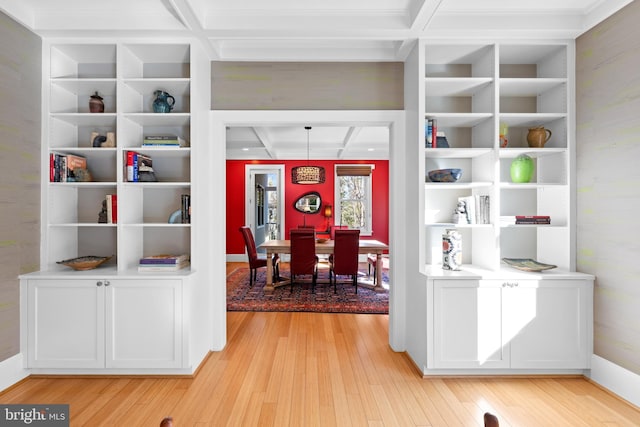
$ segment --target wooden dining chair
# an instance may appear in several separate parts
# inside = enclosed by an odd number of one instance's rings
[[[485,413],[484,414],[484,426],[487,427],[499,427],[499,423],[498,418],[494,415],[488,412],[487,412]]]
[[[250,228],[246,226],[241,226],[239,230],[243,236],[247,252],[249,262],[250,274],[250,287],[252,287],[257,277],[257,268],[266,267],[267,263],[267,259],[263,258],[258,255],[253,234]],[[271,260],[273,267],[273,281],[275,282],[279,281],[279,258],[278,254],[275,254]]]
[[[312,291],[314,294],[317,277],[317,269],[318,259],[315,250],[315,231],[307,228],[290,229],[290,238],[291,242],[290,259],[291,291],[293,291],[293,286],[297,276],[304,275],[312,275]]]
[[[337,275],[350,275],[355,289],[357,295],[358,258],[359,254],[359,238],[360,230],[352,229],[339,229],[335,231],[334,251],[332,255],[329,259],[330,265],[330,281],[333,276],[334,294],[337,290]]]

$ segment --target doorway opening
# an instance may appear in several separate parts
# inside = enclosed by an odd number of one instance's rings
[[[264,249],[259,248],[261,244],[267,241],[281,239],[284,226],[284,214],[285,186],[283,185],[284,165],[266,165],[253,164],[245,166],[245,224],[251,228],[258,251],[264,253]]]

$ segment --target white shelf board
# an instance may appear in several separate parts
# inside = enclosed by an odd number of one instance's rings
[[[137,147],[128,147],[126,151],[134,151],[142,153],[149,153],[154,157],[162,158],[189,157],[191,151],[190,147],[146,147],[141,146]]]
[[[426,158],[473,158],[485,155],[490,153],[494,150],[490,148],[425,148],[424,153]]]
[[[186,224],[180,223],[163,223],[158,222],[154,223],[132,223],[122,224],[126,227],[141,228],[187,228],[191,226],[190,222]]]
[[[80,94],[92,94],[97,91],[101,97],[107,95],[111,96],[116,94],[116,78],[57,78],[55,79],[51,79],[51,83],[53,86],[57,86],[77,95]]]
[[[510,126],[517,127],[534,127],[539,125],[557,120],[564,119],[567,117],[566,113],[501,113],[499,117],[500,122],[503,122]]]
[[[116,127],[116,113],[53,113],[49,116],[53,119],[60,120],[76,126],[103,126]]]
[[[499,151],[499,157],[502,159],[514,158],[521,154],[525,154],[531,157],[537,158],[565,153],[568,150],[565,148],[510,148],[501,148]]]
[[[493,117],[493,113],[429,113],[425,113],[425,119],[434,118],[438,120],[438,127],[473,127]]]
[[[56,187],[58,186],[63,187],[86,188],[103,188],[116,187],[116,182],[101,182],[93,181],[91,182],[49,182],[49,185]]]
[[[116,147],[107,147],[103,148],[95,147],[85,147],[65,146],[63,147],[49,147],[49,151],[59,153],[71,153],[84,156],[89,156],[93,157],[104,156],[109,157],[113,156],[116,151]]]
[[[173,96],[182,96],[189,95],[190,91],[190,78],[138,78],[136,79],[125,79],[124,81],[125,85],[130,86],[132,89],[141,94],[151,94],[158,90],[163,90]]]
[[[450,190],[473,189],[478,188],[489,187],[494,184],[491,182],[454,182],[450,183],[432,182],[428,181],[424,183],[425,189],[434,190],[434,189],[441,190]]]
[[[126,113],[123,117],[143,126],[187,126],[190,122],[190,113]]]
[[[567,185],[563,183],[520,183],[504,182],[500,182],[500,189],[520,189],[524,190],[529,189],[533,189],[545,187],[561,187]]]
[[[114,228],[118,225],[114,223],[50,223],[49,226],[52,227],[76,228],[92,228],[96,227],[101,228]]]
[[[494,82],[492,78],[471,77],[467,78],[427,77],[425,80],[425,93],[427,97],[432,96],[470,96]]]
[[[499,78],[499,88],[500,96],[525,97],[537,96],[556,87],[566,84],[567,79],[563,78]]]
[[[191,186],[191,182],[125,182],[123,185],[126,187],[134,187],[155,188],[187,188]]]
[[[439,222],[437,223],[425,223],[426,226],[434,227],[453,228],[490,228],[494,225],[490,224],[464,224],[444,223]]]

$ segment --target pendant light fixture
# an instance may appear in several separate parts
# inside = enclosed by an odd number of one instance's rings
[[[310,126],[306,126],[307,134],[307,166],[300,166],[292,168],[292,184],[299,184],[307,185],[312,184],[320,184],[325,182],[325,171],[324,167],[316,166],[309,166],[309,135],[311,128]]]

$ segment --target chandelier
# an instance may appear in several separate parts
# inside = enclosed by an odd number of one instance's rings
[[[304,185],[325,183],[325,171],[324,167],[309,165],[309,135],[311,128],[310,126],[306,126],[307,134],[307,166],[300,166],[292,168],[292,183],[295,184],[305,184]]]

